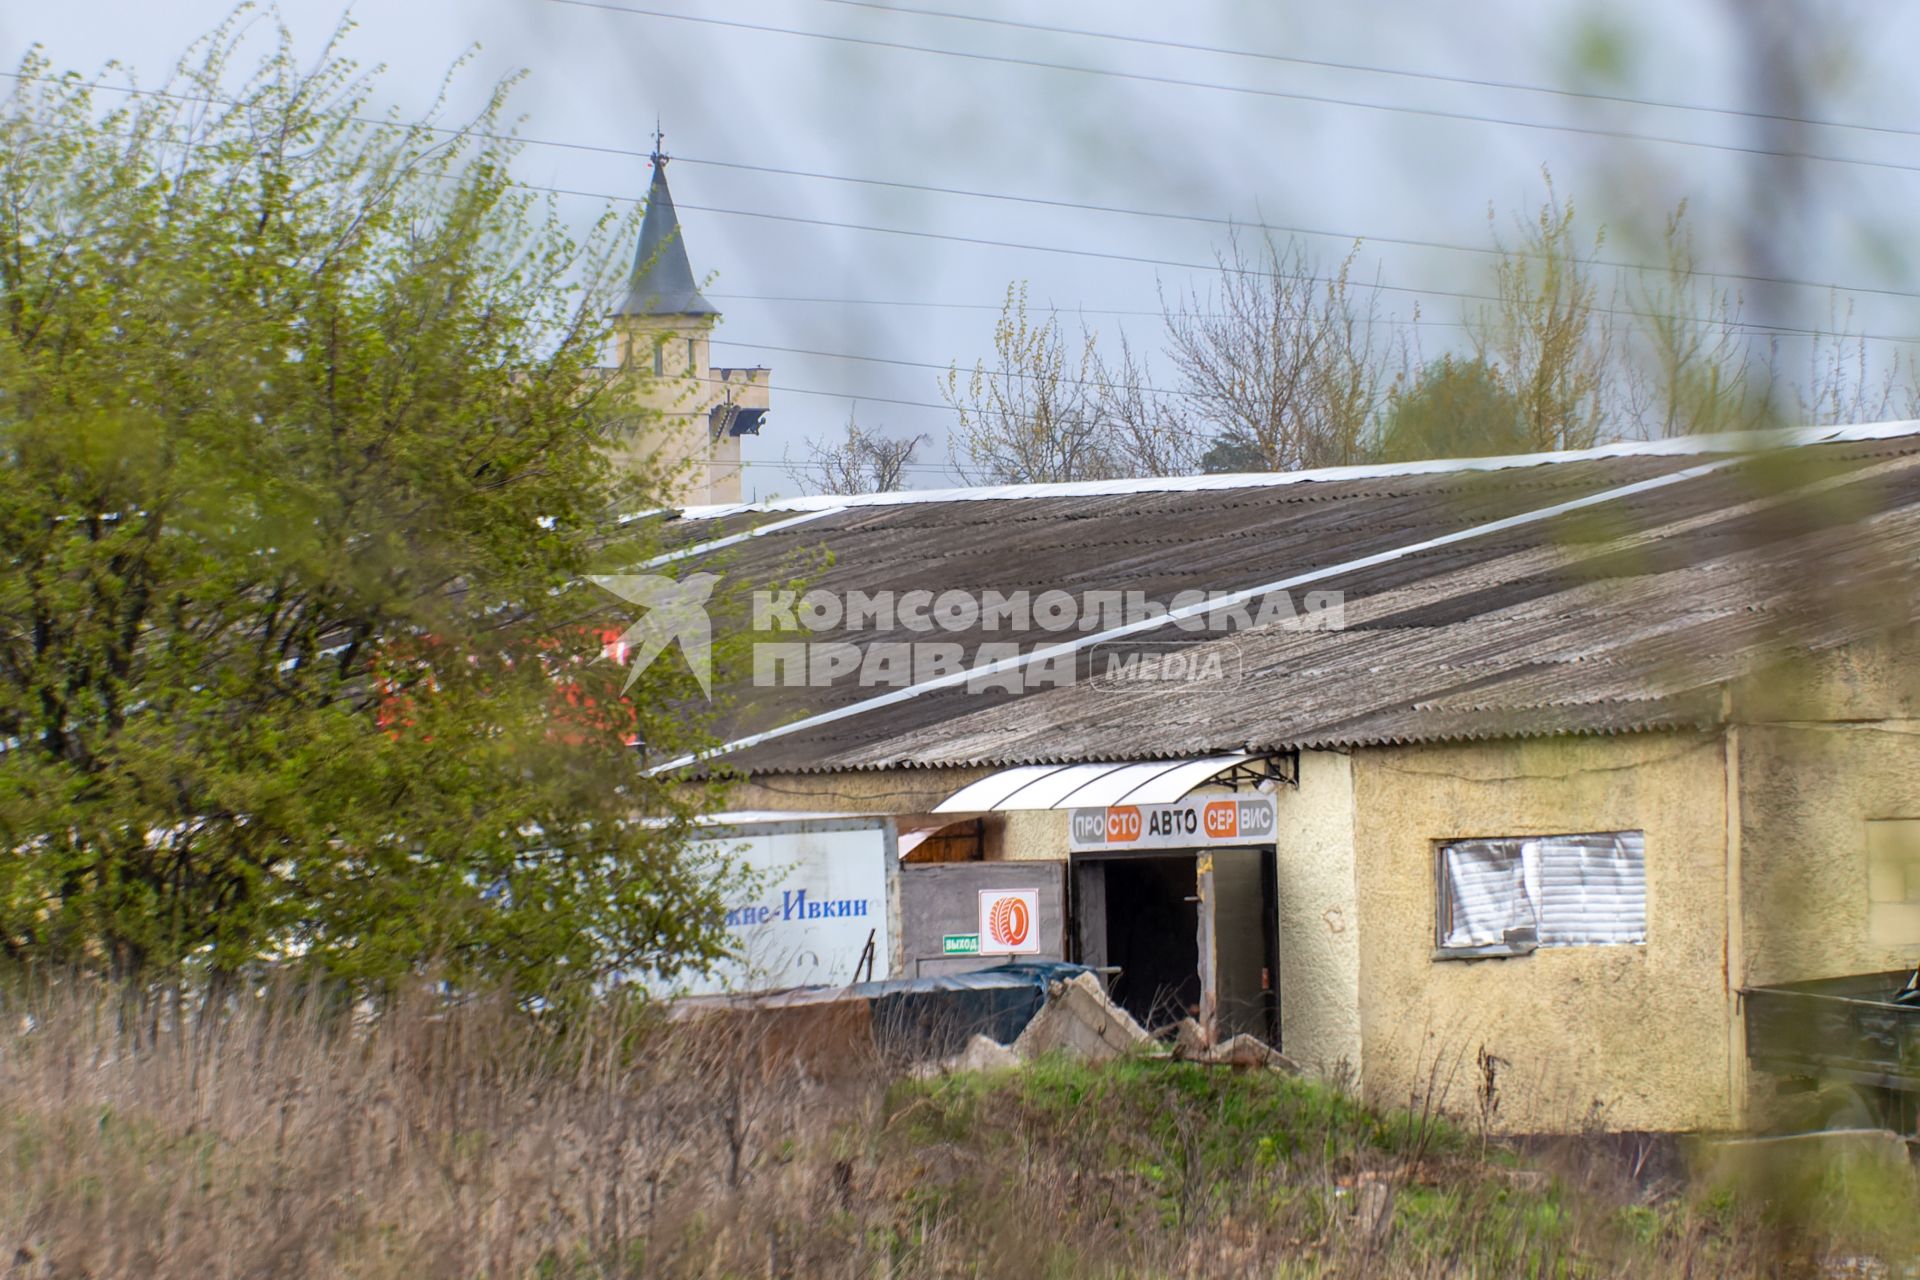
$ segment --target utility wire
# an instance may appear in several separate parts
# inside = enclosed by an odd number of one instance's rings
[[[1380,243],[1497,257],[1506,256],[1502,249],[1427,239],[1330,230],[1210,215],[1163,211],[874,178],[711,159],[677,154],[670,158],[675,162],[759,173],[1019,203],[1047,207],[1198,223],[1229,228],[1339,239],[1348,242]],[[1691,273],[1700,277],[1920,300],[1920,292],[1872,286],[1843,286],[1832,282],[1721,271],[1696,270]],[[1581,265],[1659,274],[1668,270],[1664,266],[1601,258],[1575,258]],[[645,159],[646,153],[594,147]],[[564,146],[568,144],[522,139],[536,145]],[[823,0],[834,4],[853,0]]]
[[[1073,209],[1335,238],[1355,243],[1377,242],[1501,257],[1504,250],[1407,237],[1380,236],[1256,222],[1240,222],[1224,217],[1156,211],[827,173],[675,155],[682,162],[715,167]],[[650,159],[650,153],[630,148],[412,122],[356,117],[356,122],[373,127],[423,131],[638,159]],[[1792,278],[1699,270],[1690,273],[1708,279],[1723,279],[1920,300],[1920,292],[1872,286],[1854,286]],[[812,220],[818,225],[902,235],[913,235],[1044,252],[1086,254],[1092,251],[1021,244],[843,222]],[[81,87],[182,102],[239,105],[234,100],[85,81]],[[516,187],[548,193],[642,205],[645,198],[515,181]],[[1821,336],[1823,331],[1799,327],[1735,321],[1729,326],[1746,331]],[[1574,259],[1584,265],[1657,274],[1667,269],[1655,265],[1603,259]],[[1380,290],[1497,301],[1488,295],[1445,290],[1376,284]],[[1146,263],[1212,271],[1220,265],[1114,255],[1096,255]],[[806,221],[792,216],[709,206],[680,205],[705,212]],[[23,81],[57,81],[65,78],[0,71],[0,77]],[[1722,323],[1710,317],[1657,316],[1707,324]],[[1889,341],[1915,341],[1906,336],[1854,335]],[[1461,327],[1457,322],[1414,320],[1408,323]],[[1603,308],[1610,315],[1635,315],[1641,313]],[[1324,284],[1325,277],[1298,277]],[[1163,314],[1154,312],[1112,314]]]
[[[703,294],[710,299],[754,301],[772,303],[811,304],[849,306],[886,306],[890,307],[1002,311],[1005,302],[970,302],[898,299],[847,298],[719,292],[703,290]],[[1164,318],[1165,312],[1160,310],[1138,309],[1106,309],[1075,307],[1071,311],[1076,314]]]
[[[715,336],[713,343],[760,351],[931,370],[944,373],[957,370],[963,374],[971,371],[955,362],[941,363],[750,342]],[[1166,390],[1147,384],[1116,383],[1095,379],[1062,377],[1057,380],[1066,385],[1091,387],[1103,390],[1117,390],[1200,399],[1212,398],[1202,393],[1176,389]]]
[[[1458,86],[1524,92],[1580,101],[1599,102],[1834,129],[1856,130],[1906,137],[1920,137],[1920,130],[1643,97],[1592,90],[1579,90],[1522,82],[1430,72],[1145,37],[1089,29],[1058,26],[983,15],[908,7],[871,0],[820,0],[827,3],[894,14],[930,17],[1014,29],[1089,38],[1152,48],[1180,50],[1285,64],[1450,84]]]
[[[783,394],[791,393],[836,399],[844,399],[863,402],[867,401],[902,406],[932,409],[949,413],[953,412],[953,407],[947,404],[858,393],[791,387],[783,384],[776,388]]]
[[[1920,164],[1719,142],[1588,125],[1547,123],[1473,112],[1417,107],[1296,91],[1238,85],[917,44],[650,9],[612,3],[607,0],[547,0],[551,3],[637,16],[1022,67],[1337,106],[1466,122],[1652,143],[1787,160],[1800,160],[1920,173]]]
[[[1095,250],[1033,244],[953,234],[717,206],[677,203],[678,208],[726,215],[784,221],[790,223],[953,242],[1211,272],[1221,270],[1222,262],[1204,263]],[[1920,336],[1867,333],[1841,334],[1803,327],[1702,316],[1649,313],[1608,306],[1594,306],[1595,312],[1618,317],[1664,319],[1716,326],[1743,332],[1817,338],[1831,336],[1903,343],[1920,342]],[[513,142],[538,142],[509,135],[416,122],[355,118],[370,127],[413,129]],[[1366,286],[1381,291],[1498,304],[1498,297],[1464,290],[1394,285],[1376,281]],[[507,179],[509,184],[525,190],[644,206],[644,198]],[[211,102],[238,105],[232,100],[97,83],[86,87],[189,103]],[[1303,283],[1328,284],[1330,279],[1309,274],[1275,272],[1246,268],[1245,274],[1268,279],[1295,279]],[[548,143],[557,146],[634,156],[639,152],[590,144]],[[0,76],[21,81],[59,79],[0,71]],[[551,0],[555,2],[600,7],[587,0]],[[1416,317],[1406,324],[1440,323]]]
[[[1211,272],[1221,271],[1221,262],[1205,263],[1071,247],[1042,245],[911,229],[896,228],[756,210],[733,209],[675,201],[678,209],[952,242]],[[1593,311],[1617,317],[1679,320],[1726,327],[1737,331],[1782,335],[1862,337],[1880,341],[1920,342],[1920,335],[1855,334],[1830,335],[1826,331],[1795,326],[1697,316],[1639,312],[1632,309],[1595,305]],[[1448,297],[1472,302],[1499,303],[1499,297],[1465,290],[1397,285],[1376,282],[1355,287],[1420,296]],[[1246,268],[1246,275],[1269,279],[1292,279],[1315,284],[1330,283],[1326,278]],[[541,188],[576,195],[595,194],[561,189]]]

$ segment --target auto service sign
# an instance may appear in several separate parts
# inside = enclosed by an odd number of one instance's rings
[[[1039,926],[1039,889],[985,889],[979,891],[978,955],[1038,954],[1042,949]]]
[[[1094,852],[1127,849],[1160,849],[1272,843],[1275,838],[1277,815],[1273,796],[1259,794],[1248,796],[1196,796],[1171,804],[1074,809],[1071,815],[1069,849],[1073,852]]]

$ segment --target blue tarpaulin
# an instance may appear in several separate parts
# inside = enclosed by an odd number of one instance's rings
[[[848,994],[871,1001],[875,1042],[885,1051],[917,1057],[949,1055],[960,1051],[974,1034],[983,1034],[1005,1045],[1016,1039],[1045,1001],[1049,985],[1090,971],[1085,967],[1067,962],[1014,962],[962,974],[857,984]]]

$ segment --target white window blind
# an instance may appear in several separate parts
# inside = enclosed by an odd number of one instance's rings
[[[1531,930],[1537,927],[1537,914],[1526,887],[1519,841],[1504,840],[1467,840],[1443,846],[1443,886],[1442,945],[1449,947],[1483,947],[1507,943],[1509,931],[1521,928]]]
[[[1512,951],[1552,946],[1640,943],[1646,939],[1644,835],[1641,831],[1451,842],[1441,847],[1440,945],[1446,949]]]

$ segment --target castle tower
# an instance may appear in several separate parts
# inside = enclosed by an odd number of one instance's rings
[[[672,501],[681,505],[739,502],[742,498],[741,436],[759,434],[769,407],[769,371],[765,368],[715,368],[710,359],[711,335],[720,313],[698,290],[665,174],[669,158],[662,149],[663,136],[656,129],[651,181],[633,268],[626,295],[614,312],[618,359],[635,376],[636,395],[647,414],[620,454],[636,463],[657,454],[675,473]]]

